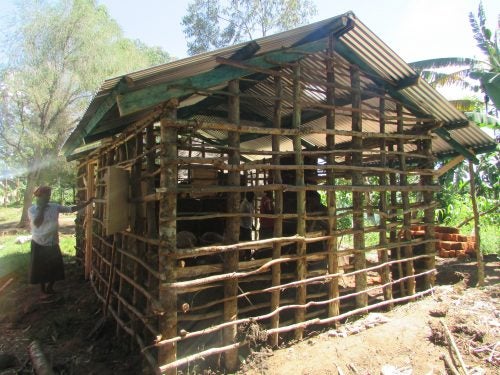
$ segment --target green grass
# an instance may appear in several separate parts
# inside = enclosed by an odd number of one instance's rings
[[[22,235],[28,235],[27,232],[23,234],[0,236],[0,278],[1,278],[11,273],[23,272],[27,273],[30,257],[30,241],[20,244],[15,242],[18,237]],[[74,235],[60,235],[60,245],[62,254],[67,262],[67,258],[75,257],[75,239]]]
[[[1,207],[0,210],[0,224],[13,223],[11,222],[18,223],[21,217],[22,207],[12,207],[8,206],[10,207]]]
[[[499,230],[497,225],[487,224],[481,223],[480,228],[480,242],[481,252],[484,254],[495,254],[500,256],[500,239]],[[460,232],[468,235],[473,234],[473,224],[468,224],[461,228],[460,227]]]
[[[30,231],[17,229],[17,234],[0,235],[0,278],[14,272],[24,272],[27,274],[30,256],[30,243],[29,241],[22,244],[16,243],[16,239],[20,236],[28,236]],[[13,223],[17,224],[21,215],[22,207],[0,207],[0,225],[10,224]],[[60,246],[64,258],[75,257],[75,239],[74,235],[64,235],[60,234]]]

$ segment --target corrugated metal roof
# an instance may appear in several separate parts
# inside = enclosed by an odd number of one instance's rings
[[[462,145],[473,145],[472,148],[481,152],[494,149],[496,143],[490,135],[471,122],[469,126],[453,130],[450,131],[451,136]],[[445,156],[456,153],[445,141],[438,137],[433,142],[433,153],[439,156]]]
[[[264,56],[270,52],[283,50],[298,51],[306,42],[318,41],[326,43],[328,32],[319,32],[330,29],[334,23],[347,20],[355,25],[339,37],[335,57],[337,61],[335,68],[338,84],[346,88],[336,88],[336,102],[344,100],[347,109],[351,93],[349,75],[349,64],[359,65],[362,71],[361,84],[364,90],[371,91],[385,90],[391,96],[402,102],[407,109],[449,125],[468,123],[466,116],[456,109],[423,79],[416,80],[416,72],[381,40],[351,12],[342,15],[288,31],[252,41],[253,45],[259,47],[256,56]],[[67,155],[82,144],[84,137],[94,140],[109,136],[112,131],[119,132],[139,116],[135,114],[120,117],[116,104],[109,107],[110,100],[115,100],[116,90],[125,79],[126,83],[125,94],[206,73],[217,72],[217,68],[224,65],[218,62],[218,57],[229,58],[247,47],[249,42],[179,60],[110,79],[105,81],[91,103],[75,131],[71,135],[64,148]],[[303,55],[300,61],[307,84],[304,88],[304,106],[312,115],[316,111],[321,117],[322,109],[307,106],[308,98],[311,102],[325,101],[325,88],[313,82],[324,80],[324,52],[320,51]],[[254,98],[242,98],[241,105],[242,111],[252,112],[269,124],[273,117],[273,80],[267,76],[245,89],[244,94],[254,94]],[[451,135],[465,147],[476,148],[495,144],[494,140],[481,132],[477,125],[451,131]],[[363,127],[364,131],[379,132],[379,126],[375,117],[369,114],[363,114]],[[292,116],[291,88],[285,87],[282,117]],[[204,96],[194,94],[181,100],[180,108],[203,104]],[[441,140],[436,140],[433,152],[440,154],[453,153],[453,147]],[[270,137],[261,137],[250,141],[252,147],[266,149],[270,148]],[[305,141],[316,146],[324,146],[325,136],[312,134],[304,137]],[[350,126],[350,118],[338,116],[337,128],[347,130]],[[225,132],[208,130],[205,134],[211,138],[225,139]],[[225,100],[206,109],[211,111],[226,110]],[[324,119],[312,120],[313,126],[324,126]],[[282,72],[291,74],[291,67],[281,66]],[[394,110],[394,104],[387,100],[387,108]],[[365,99],[363,106],[370,105],[370,100]],[[221,83],[211,88],[220,90]],[[408,86],[404,84],[411,81],[416,84]],[[148,113],[150,107],[139,110]],[[104,108],[106,115],[101,117]],[[343,141],[337,136],[338,143]]]

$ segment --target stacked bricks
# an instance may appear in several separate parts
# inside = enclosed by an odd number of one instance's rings
[[[475,236],[468,236],[460,234],[458,228],[442,226],[435,226],[435,236],[438,241],[436,243],[436,250],[438,255],[443,258],[450,258],[454,257],[461,258],[465,258],[468,256],[475,256]],[[425,235],[425,228],[422,226],[412,226],[411,230],[413,238],[422,237]]]

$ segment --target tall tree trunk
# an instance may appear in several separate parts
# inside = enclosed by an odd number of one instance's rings
[[[19,222],[17,226],[20,228],[28,228],[28,214],[27,212],[32,203],[32,195],[35,188],[38,182],[39,176],[39,171],[37,170],[28,173],[27,178],[26,189],[23,195],[23,207],[21,217]]]

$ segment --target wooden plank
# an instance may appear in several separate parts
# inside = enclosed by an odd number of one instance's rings
[[[465,160],[465,156],[463,155],[459,155],[449,161],[438,169],[436,173],[436,177],[440,177],[447,172],[458,165],[464,160]]]
[[[112,235],[127,228],[129,224],[129,175],[128,171],[112,166],[106,168],[104,176],[106,189],[105,204],[105,209],[103,221],[105,226],[106,235]]]

